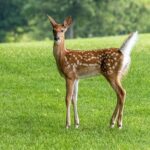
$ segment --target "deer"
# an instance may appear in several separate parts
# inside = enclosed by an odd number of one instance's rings
[[[65,48],[65,34],[67,30],[71,25],[73,21],[71,16],[66,17],[66,18],[62,24],[57,23],[52,17],[48,15],[48,18],[53,29],[54,44],[53,45],[53,54],[57,64],[57,68],[61,76],[65,79],[66,87],[66,94],[65,98],[66,108],[66,127],[67,129],[71,126],[70,111],[71,102],[73,106],[74,118],[74,122],[75,128],[79,128],[79,119],[77,107],[78,88],[78,84],[80,79],[93,76],[102,75],[108,82],[113,89],[116,94],[117,102],[110,121],[110,128],[114,128],[116,122],[117,122],[117,126],[120,130],[123,124],[122,123],[124,105],[126,96],[126,92],[121,83],[122,78],[129,68],[131,57],[130,58],[131,51],[136,43],[138,36],[138,32],[136,31],[130,34],[120,48],[106,48],[94,50],[73,50]]]

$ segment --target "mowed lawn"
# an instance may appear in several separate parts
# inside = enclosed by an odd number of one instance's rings
[[[150,148],[150,40],[150,34],[141,34],[137,44],[132,53],[132,63],[128,74],[123,81],[123,85],[127,92],[127,97],[125,105],[123,123],[123,130],[118,130],[117,126],[113,129],[109,129],[109,122],[116,103],[116,97],[114,92],[105,79],[101,76],[80,80],[79,87],[78,107],[80,120],[80,125],[79,129],[74,129],[73,115],[73,111],[71,112],[72,120],[72,125],[69,130],[65,129],[65,83],[58,73],[52,51],[53,42],[51,41],[43,42],[0,44],[0,150],[41,150],[45,149],[52,150],[54,149],[59,150],[90,150],[114,150],[149,150]],[[120,47],[122,43],[127,36],[118,36],[114,37],[109,37],[86,39],[66,40],[66,44],[68,48],[77,49],[92,49],[114,47]]]

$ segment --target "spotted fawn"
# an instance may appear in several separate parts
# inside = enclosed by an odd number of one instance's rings
[[[113,128],[117,119],[117,125],[120,130],[122,128],[122,124],[123,110],[126,94],[125,89],[122,87],[121,80],[128,68],[130,63],[130,54],[132,49],[136,42],[138,35],[137,31],[129,35],[129,36],[120,48],[109,48],[94,50],[80,51],[82,50],[70,50],[65,47],[65,33],[72,22],[72,18],[68,17],[64,20],[63,24],[58,24],[52,17],[48,16],[48,17],[53,29],[54,43],[53,48],[53,52],[56,62],[58,70],[61,76],[65,78],[66,84],[66,99],[65,97],[66,103],[66,128],[69,128],[71,124],[70,115],[70,106],[72,101],[74,112],[74,119],[75,127],[78,128],[79,126],[79,120],[77,108],[78,83],[81,78],[89,77],[101,74],[104,76],[114,90],[116,94],[117,98],[117,103],[114,111],[111,118],[110,123],[110,127]]]

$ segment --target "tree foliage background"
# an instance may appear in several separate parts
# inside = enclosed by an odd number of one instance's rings
[[[125,34],[137,30],[140,32],[145,33],[150,32],[150,0],[23,0],[25,1],[17,0],[0,0],[0,42],[21,41],[40,40],[44,40],[52,37],[51,31],[51,27],[47,18],[47,14],[55,18],[58,23],[62,23],[66,16],[72,16],[74,21],[70,29],[67,34],[67,38],[88,37],[101,36],[112,35]]]

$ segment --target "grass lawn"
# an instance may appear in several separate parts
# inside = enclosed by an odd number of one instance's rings
[[[51,41],[45,42],[22,43],[0,44],[0,150],[36,150],[42,149],[57,150],[81,150],[79,149],[88,150],[96,149],[101,150],[114,150],[118,149],[125,150],[146,150],[150,149],[150,40],[150,34],[142,34],[132,54],[132,62],[130,70],[128,74],[123,80],[123,84],[127,92],[127,97],[124,110],[123,129],[119,130],[115,126],[114,130],[109,128],[109,121],[115,106],[116,102],[115,94],[105,79],[101,76],[80,80],[79,87],[78,107],[80,120],[80,125],[79,129],[75,129],[73,123],[73,110],[72,113],[72,127],[68,130],[65,129],[65,103],[64,99],[65,95],[65,84],[64,79],[60,77],[56,67],[52,52],[52,47],[53,43]],[[93,49],[111,47],[120,47],[126,36],[117,36],[115,37],[108,37],[88,39],[79,39],[66,41],[67,48],[80,49]]]

